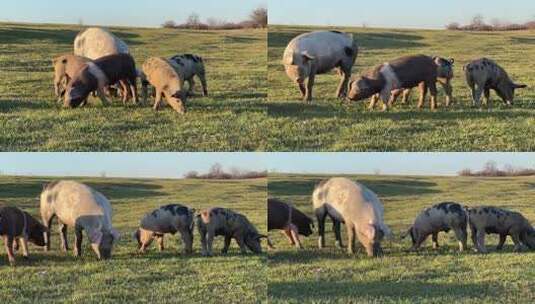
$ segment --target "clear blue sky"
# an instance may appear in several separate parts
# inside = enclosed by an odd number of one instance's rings
[[[265,161],[270,171],[290,173],[327,173],[331,174],[344,173],[374,174],[378,171],[382,174],[425,175],[455,175],[464,168],[481,169],[487,161],[495,161],[499,167],[506,165],[511,165],[515,167],[526,167],[535,168],[535,153],[274,153],[267,156]]]
[[[453,175],[463,168],[480,169],[489,160],[496,161],[499,167],[510,165],[517,167],[535,167],[535,153],[0,153],[0,172],[5,175],[29,175],[66,176],[70,175],[81,176],[99,176],[102,171],[106,171],[106,176],[179,178],[190,169],[205,173],[213,163],[218,162],[227,168],[235,167],[254,170],[266,170],[293,173],[320,173],[335,174],[346,173],[375,174],[377,170],[382,174],[433,175]]]
[[[212,164],[218,162],[226,169],[234,167],[261,171],[267,169],[262,159],[250,153],[0,153],[0,170],[3,175],[65,176],[100,176],[101,172],[105,171],[107,177],[144,177],[177,178],[183,177],[184,173],[193,170],[200,172],[206,172]]]
[[[2,2],[2,7],[0,11],[0,21],[43,23],[77,23],[81,19],[86,25],[110,25],[156,27],[160,25],[167,20],[182,22],[193,12],[197,13],[203,20],[212,17],[222,20],[231,21],[241,21],[247,18],[251,11],[258,6],[267,6],[267,0],[129,0],[91,0],[87,1],[71,0],[7,0]]]
[[[449,0],[443,1],[431,0],[304,0],[268,0],[269,10],[269,24],[316,25],[336,25],[359,26],[365,24],[370,27],[396,27],[419,28],[442,28],[450,22],[467,23],[475,14],[481,14],[488,20],[495,18],[517,22],[523,22],[535,17],[535,1],[531,0]]]

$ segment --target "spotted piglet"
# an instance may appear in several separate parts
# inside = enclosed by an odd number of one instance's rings
[[[453,230],[457,239],[459,242],[459,250],[462,251],[466,249],[467,235],[467,224],[468,218],[466,212],[460,204],[452,202],[442,202],[425,209],[417,216],[413,224],[402,237],[403,238],[410,234],[412,241],[411,250],[417,250],[430,234],[432,235],[433,247],[435,249],[439,247],[438,242],[438,233],[443,231],[447,233],[451,230]]]
[[[525,217],[520,213],[495,207],[485,206],[482,207],[472,208],[468,210],[470,228],[472,236],[472,240],[477,251],[481,253],[486,253],[485,238],[485,234],[499,234],[499,243],[496,250],[501,250],[505,242],[508,235],[510,235],[515,245],[513,251],[520,251],[523,244],[531,249],[535,249],[535,230]]]
[[[196,220],[198,229],[201,236],[202,252],[203,256],[212,256],[212,245],[215,236],[224,236],[224,246],[222,250],[223,254],[227,253],[232,238],[235,239],[239,246],[242,254],[246,253],[248,249],[255,253],[262,253],[260,238],[267,238],[267,236],[259,234],[257,230],[251,222],[243,215],[229,209],[219,208],[212,208],[201,211]]]
[[[485,105],[489,105],[490,93],[490,89],[494,90],[501,99],[508,105],[512,105],[515,91],[515,89],[521,88],[525,88],[526,84],[517,84],[512,81],[506,71],[493,60],[486,58],[482,58],[471,61],[463,67],[465,74],[466,81],[471,90],[473,105],[479,107],[481,95],[483,92],[485,99]]]
[[[179,204],[169,204],[154,210],[143,217],[141,221],[140,226],[134,233],[134,237],[138,243],[138,248],[141,253],[144,253],[147,247],[151,244],[154,239],[157,239],[158,245],[160,251],[164,250],[164,234],[173,234],[180,233],[184,246],[184,253],[192,253],[193,233],[193,229],[194,223],[193,219],[195,210]]]

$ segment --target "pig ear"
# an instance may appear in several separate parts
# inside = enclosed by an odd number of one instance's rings
[[[88,234],[88,236],[90,240],[91,244],[100,244],[103,235],[102,232],[99,230],[94,230]]]
[[[520,88],[525,88],[528,86],[525,84],[519,84],[513,83],[513,86],[515,89]]]
[[[369,224],[365,226],[364,232],[365,236],[370,240],[374,240],[375,238],[375,233],[376,233],[374,225],[370,224]]]

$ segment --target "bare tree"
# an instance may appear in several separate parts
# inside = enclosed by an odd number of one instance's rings
[[[484,25],[484,18],[481,14],[477,14],[472,18],[471,25],[477,28],[478,27],[480,27]]]
[[[250,15],[251,20],[255,26],[256,27],[263,28],[267,27],[268,21],[268,13],[267,9],[263,7],[259,7],[259,8],[254,9]]]
[[[199,28],[201,24],[200,16],[198,14],[194,13],[191,13],[186,20],[185,24],[191,27],[192,28]]]
[[[169,21],[165,21],[162,25],[163,28],[175,28],[177,26],[175,22],[171,20],[167,20]]]

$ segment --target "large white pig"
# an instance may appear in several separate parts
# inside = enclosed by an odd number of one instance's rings
[[[82,231],[85,231],[93,249],[99,259],[105,259],[110,258],[113,245],[119,238],[119,234],[112,226],[112,209],[110,203],[106,197],[97,191],[84,184],[74,181],[63,180],[52,182],[45,185],[40,197],[40,210],[43,222],[48,229],[46,236],[46,250],[50,249],[50,228],[53,217],[57,217],[60,224],[62,247],[64,251],[68,251],[67,236],[67,227],[75,228],[75,245],[74,252],[76,256],[81,256]]]
[[[318,219],[319,235],[319,243],[320,247],[324,247],[324,223],[327,215],[336,220],[345,223],[347,229],[348,241],[348,253],[354,253],[355,235],[365,248],[368,256],[376,256],[382,254],[380,243],[384,236],[390,235],[390,230],[383,220],[384,210],[381,201],[375,193],[363,185],[341,177],[335,177],[322,182],[315,188],[312,196],[313,206]]]
[[[74,44],[74,55],[81,56],[94,60],[108,55],[119,54],[128,54],[129,50],[126,43],[105,29],[97,27],[91,27],[82,31],[75,37]]]
[[[303,34],[292,39],[287,46],[283,55],[283,63],[286,73],[290,79],[296,82],[304,100],[308,102],[312,100],[312,89],[316,75],[326,73],[336,68],[342,77],[337,90],[337,97],[341,98],[346,96],[348,83],[351,76],[351,70],[357,57],[358,51],[358,47],[356,42],[351,34],[347,34],[336,31],[317,31]],[[305,87],[305,80],[308,79]]]

